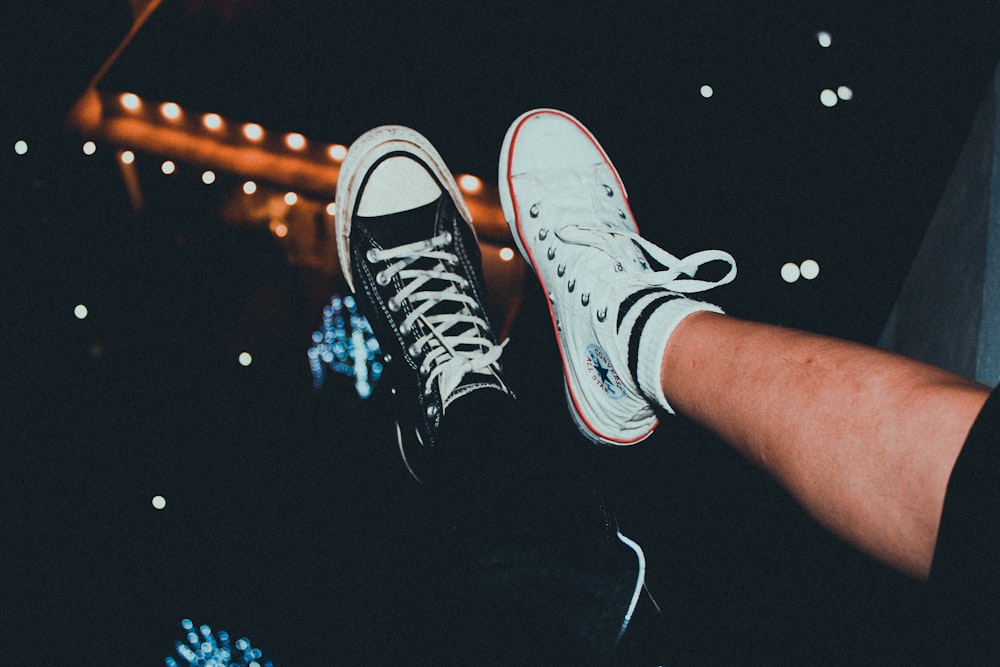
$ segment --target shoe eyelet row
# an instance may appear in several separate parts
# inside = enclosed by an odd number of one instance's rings
[[[585,294],[581,294],[581,304],[585,307],[589,305],[590,299],[590,294],[588,293],[583,293]]]
[[[553,246],[549,248],[547,252],[547,256],[549,260],[553,260],[555,257],[555,247]]]
[[[606,307],[599,310],[596,314],[596,316],[599,322],[604,322],[607,318],[607,309]]]
[[[529,212],[529,216],[532,218],[537,218],[539,215],[539,204],[535,203],[530,207]]]
[[[537,237],[540,240],[544,240],[547,238],[548,234],[548,230],[546,228],[542,228],[538,230]]]
[[[557,267],[557,276],[559,277],[563,277],[566,271],[566,265],[564,264],[559,264]]]
[[[568,292],[572,293],[575,289],[575,279],[570,279],[567,284],[567,288]]]

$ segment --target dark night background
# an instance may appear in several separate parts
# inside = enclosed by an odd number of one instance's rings
[[[183,174],[169,182],[148,169],[143,213],[133,214],[109,146],[88,158],[62,122],[71,105],[132,23],[128,2],[23,3],[5,19],[0,138],[3,198],[0,232],[0,390],[4,461],[0,466],[0,664],[163,664],[184,617],[248,636],[280,665],[474,662],[464,652],[461,607],[441,602],[452,558],[437,539],[433,508],[399,463],[384,399],[352,400],[345,386],[313,391],[304,353],[321,314],[301,275],[265,231],[228,228],[216,217],[220,195]],[[495,181],[499,146],[509,122],[529,108],[553,105],[587,123],[616,163],[645,236],[676,254],[721,247],[736,256],[741,276],[710,296],[732,314],[875,343],[1000,59],[1000,5],[994,2],[552,3],[165,2],[101,83],[106,91],[124,90],[327,142],[349,143],[369,127],[390,122],[413,126],[434,142],[452,169]],[[506,357],[510,377],[537,428],[604,475],[625,531],[646,546],[651,588],[664,608],[664,637],[675,662],[824,663],[920,662],[927,652],[922,589],[828,537],[764,476],[682,418],[668,421],[645,445],[625,450],[593,450],[575,433],[563,404],[559,363],[543,302],[530,279]],[[783,262],[817,259],[819,279],[786,284],[778,276]],[[850,85],[855,98],[825,109],[818,92]],[[243,369],[235,355],[249,348],[256,361]],[[820,29],[832,33],[830,49],[816,44]],[[79,302],[91,311],[82,322],[72,315]],[[23,157],[11,149],[20,138],[31,147]],[[158,493],[169,503],[159,512],[149,502]],[[697,92],[707,82],[716,93],[708,100]]]

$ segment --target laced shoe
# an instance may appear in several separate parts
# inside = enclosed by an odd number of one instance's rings
[[[672,412],[660,388],[660,362],[669,335],[683,317],[698,310],[722,311],[716,306],[684,297],[734,280],[736,263],[728,253],[716,250],[702,251],[680,259],[640,237],[620,176],[596,139],[578,120],[560,110],[540,109],[524,113],[512,124],[505,137],[500,155],[499,178],[502,209],[521,253],[534,270],[546,295],[564,367],[565,390],[572,417],[582,433],[597,444],[630,445],[649,437],[658,422],[651,400]],[[707,281],[694,278],[700,266],[717,260],[730,264],[729,273],[717,280]]]
[[[354,141],[341,168],[337,186],[335,218],[339,258],[344,274],[384,351],[383,382],[388,382],[393,395],[400,452],[410,472],[419,482],[431,466],[439,425],[450,404],[462,396],[484,388],[510,393],[500,373],[500,359],[504,345],[498,344],[483,306],[485,293],[480,252],[469,213],[456,184],[439,154],[423,136],[404,126],[383,126],[369,131]]]

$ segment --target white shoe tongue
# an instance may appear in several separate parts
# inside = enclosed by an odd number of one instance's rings
[[[387,215],[420,207],[438,199],[443,192],[424,167],[408,157],[399,156],[386,159],[371,172],[358,205],[357,214],[364,217],[374,217]]]

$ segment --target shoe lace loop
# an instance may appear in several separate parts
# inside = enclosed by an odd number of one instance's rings
[[[683,258],[679,258],[648,241],[635,232],[624,229],[601,225],[565,225],[555,230],[556,236],[565,243],[592,247],[605,253],[619,261],[624,258],[631,259],[642,268],[637,272],[630,272],[628,277],[648,285],[661,287],[677,293],[694,293],[701,292],[732,282],[736,276],[736,261],[729,253],[721,250],[704,250],[693,253]],[[729,271],[718,280],[703,280],[695,277],[700,267],[719,261],[729,264]],[[646,260],[643,253],[664,268],[657,270],[653,269]]]
[[[500,358],[507,341],[500,344],[493,343],[488,337],[489,325],[479,313],[478,301],[463,290],[469,285],[466,279],[448,268],[458,262],[458,257],[447,249],[453,241],[451,233],[443,232],[433,238],[387,249],[375,249],[369,253],[368,260],[373,263],[388,261],[388,265],[379,272],[379,280],[389,282],[398,277],[402,286],[390,300],[389,308],[400,308],[406,301],[410,310],[399,326],[402,332],[414,332],[416,336],[409,349],[411,356],[418,357],[426,349],[420,368],[426,373],[425,391],[430,392],[436,380],[442,400],[446,401],[466,374],[475,372],[490,373]]]

